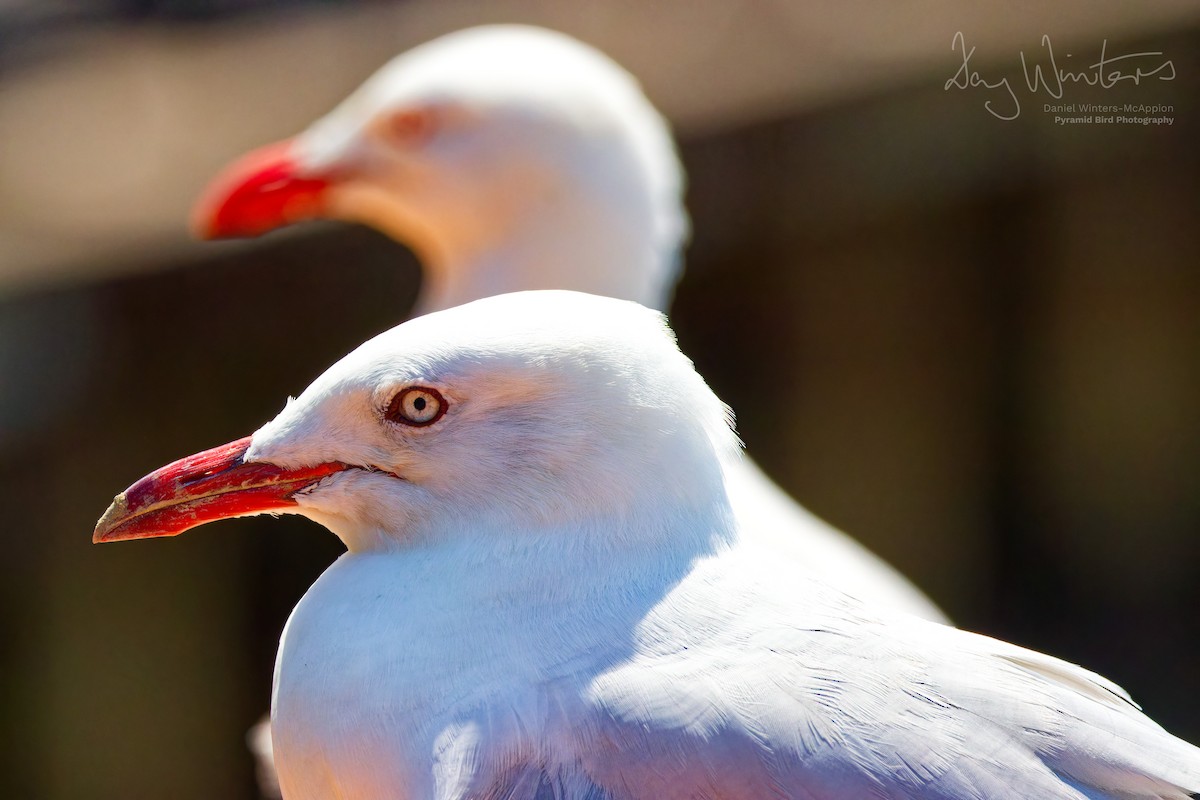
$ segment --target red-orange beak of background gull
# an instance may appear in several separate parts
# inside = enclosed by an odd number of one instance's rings
[[[93,537],[95,543],[177,535],[193,527],[221,519],[284,510],[296,505],[294,494],[331,474],[349,468],[345,464],[334,462],[296,469],[287,469],[263,462],[247,463],[243,459],[252,438],[246,438],[178,460],[151,473],[117,496],[97,524]]]
[[[325,191],[332,181],[318,176],[299,175],[293,140],[285,140],[255,150],[229,165],[210,183],[193,209],[191,220],[192,231],[198,238],[207,239],[245,237],[255,236],[292,223],[321,216],[324,209]]]

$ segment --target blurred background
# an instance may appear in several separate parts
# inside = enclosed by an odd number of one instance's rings
[[[243,733],[267,709],[276,640],[292,605],[341,548],[335,537],[301,518],[233,520],[176,540],[93,548],[91,526],[116,492],[161,463],[250,433],[341,354],[407,315],[421,276],[412,254],[365,228],[307,225],[248,243],[193,244],[184,231],[189,204],[218,167],[251,147],[300,131],[395,53],[457,27],[512,20],[552,26],[598,46],[635,73],[676,127],[688,173],[695,234],[672,315],[684,348],[735,411],[750,451],[795,497],[900,567],[964,626],[1083,663],[1123,684],[1167,729],[1200,742],[1200,292],[1200,5],[1192,0],[1019,2],[700,2],[561,4],[532,0],[372,3],[271,0],[3,0],[0,4],[0,500],[3,504],[0,796],[27,798],[254,798],[256,789]],[[1020,55],[1044,65],[1043,34],[1074,70],[1107,56],[1152,51],[1175,66],[1175,80],[1067,87],[1064,102],[1169,104],[1173,125],[1058,125],[1022,81]],[[1004,122],[984,110],[987,89],[944,88],[964,62],[951,43],[960,30],[984,79],[1010,78],[1023,104],[1019,118]]]

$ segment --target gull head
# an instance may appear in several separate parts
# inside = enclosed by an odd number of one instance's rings
[[[394,58],[331,112],[296,137],[255,151],[229,167],[210,187],[193,212],[193,229],[204,238],[253,235],[318,216],[368,224],[413,248],[426,266],[449,284],[468,284],[451,297],[426,304],[440,308],[491,294],[525,289],[564,288],[606,294],[662,307],[676,277],[678,254],[688,228],[681,197],[683,180],[667,124],[642,93],[635,79],[603,54],[563,34],[529,26],[505,25],[466,29],[430,42]]]
[[[299,513],[326,525],[354,552],[401,548],[447,536],[520,536],[529,531],[588,530],[606,547],[636,546],[639,537],[669,536],[671,516],[719,513],[725,501],[722,463],[737,446],[727,411],[679,351],[662,315],[629,302],[564,291],[536,291],[497,296],[409,321],[368,341],[333,366],[251,437],[177,461],[143,478],[117,497],[95,529],[96,542],[174,535],[206,522],[261,513]]]

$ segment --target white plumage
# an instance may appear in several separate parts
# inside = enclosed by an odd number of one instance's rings
[[[506,291],[561,288],[619,297],[662,309],[669,303],[689,225],[682,203],[683,177],[667,124],[641,92],[634,78],[598,51],[559,33],[522,26],[490,26],[453,33],[395,58],[328,115],[266,158],[252,157],[221,180],[200,207],[197,226],[211,236],[253,233],[313,215],[365,222],[410,245],[421,258],[426,273],[418,310],[430,312]],[[856,542],[801,508],[747,459],[730,465],[730,489],[736,513],[752,523],[745,526],[798,558],[793,563],[860,597],[942,622],[946,617],[904,577]],[[311,182],[320,183],[317,195],[296,203],[289,180],[309,194]],[[267,217],[258,205],[265,193],[282,196]]]
[[[253,509],[301,512],[337,533],[349,549],[311,588],[288,621],[278,659],[273,703],[275,754],[287,800],[407,798],[541,800],[685,798],[842,800],[1010,798],[1169,799],[1200,797],[1200,751],[1155,726],[1113,683],[1073,665],[1004,643],[863,603],[812,576],[745,528],[726,493],[737,446],[724,408],[678,351],[660,316],[630,303],[573,293],[533,292],[490,298],[411,321],[370,341],[335,365],[248,441],[172,464],[121,494],[97,528],[97,540],[154,535]]]

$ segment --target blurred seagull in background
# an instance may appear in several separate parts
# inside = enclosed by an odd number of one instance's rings
[[[679,274],[688,225],[682,197],[684,178],[667,123],[648,101],[634,78],[602,53],[567,36],[539,28],[507,25],[468,29],[431,41],[392,60],[332,112],[296,137],[255,151],[229,167],[209,188],[194,210],[193,229],[205,238],[251,236],[306,219],[329,218],[365,223],[410,246],[424,264],[424,279],[418,312],[440,310],[503,292],[560,288],[607,295],[665,310]],[[804,557],[791,562],[829,580],[848,593],[944,623],[943,613],[905,578],[864,547],[798,505],[747,459],[730,464],[728,480],[735,511],[753,535],[770,538],[782,549]]]
[[[286,625],[277,661],[273,702],[274,748],[287,800],[406,798],[540,800],[633,800],[671,798],[854,800],[910,799],[1175,800],[1200,797],[1200,752],[1149,720],[1118,686],[1079,667],[1032,651],[867,603],[814,577],[747,530],[727,491],[738,448],[726,410],[679,351],[662,316],[633,303],[569,292],[525,292],[490,298],[412,320],[369,341],[337,363],[254,435],[163,467],[122,492],[97,524],[95,542],[173,535],[209,521],[258,513],[298,513],[329,527],[348,549],[305,594]]]

